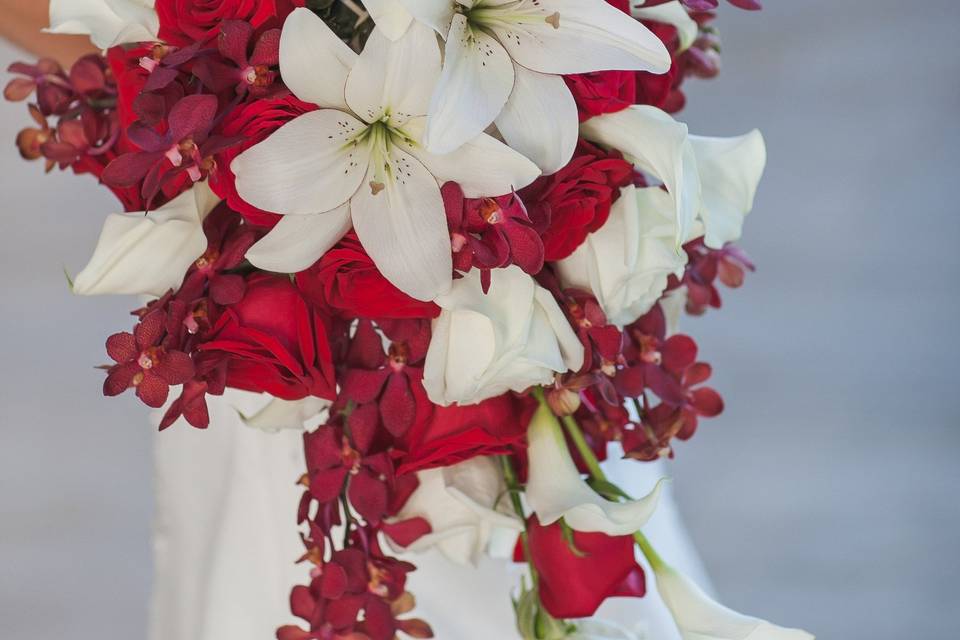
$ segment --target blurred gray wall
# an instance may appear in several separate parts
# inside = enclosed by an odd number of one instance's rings
[[[726,293],[724,310],[684,322],[716,369],[715,383],[728,401],[723,417],[704,421],[696,438],[679,446],[673,473],[682,508],[725,602],[741,610],[813,630],[823,639],[888,640],[956,635],[952,606],[960,600],[958,469],[960,404],[956,384],[960,209],[956,198],[960,60],[956,47],[958,20],[948,0],[850,2],[768,0],[766,11],[753,15],[724,6],[718,23],[724,37],[724,71],[717,81],[688,84],[689,108],[681,116],[696,134],[734,135],[759,126],[767,138],[770,162],[743,244],[760,266],[742,290]],[[104,214],[115,208],[110,196],[90,179],[61,174],[43,177],[40,165],[20,162],[11,140],[28,119],[21,105],[0,104],[0,179],[2,183],[0,250],[0,356],[0,638],[18,640],[69,637],[75,640],[143,637],[149,584],[150,434],[143,407],[130,398],[101,399],[103,341],[109,333],[129,328],[131,300],[71,298],[61,268],[76,272],[92,251]],[[5,45],[0,51],[3,66],[19,56]]]

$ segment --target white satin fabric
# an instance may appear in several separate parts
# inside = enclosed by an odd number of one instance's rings
[[[295,622],[288,609],[288,594],[293,585],[307,582],[307,568],[294,562],[303,551],[294,522],[301,489],[295,484],[303,471],[301,436],[297,431],[264,432],[244,425],[231,405],[221,399],[211,399],[211,428],[199,432],[180,422],[156,437],[156,489],[155,580],[150,633],[150,640],[270,640],[279,625]],[[433,551],[409,557],[420,569],[410,576],[409,590],[417,596],[417,615],[430,622],[439,640],[517,640],[510,597],[523,571],[522,566],[500,560],[485,559],[476,570],[453,565]],[[651,640],[679,640],[679,635],[654,586],[652,572],[648,572],[648,597],[606,601],[597,617],[615,621]],[[663,557],[705,586],[707,579],[668,489],[657,512],[645,530]],[[611,479],[636,495],[645,494],[664,473],[664,465],[617,460],[604,464]],[[241,400],[254,409],[260,398],[247,396]]]

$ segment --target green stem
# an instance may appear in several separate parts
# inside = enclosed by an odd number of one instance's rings
[[[531,556],[526,528],[526,518],[520,494],[520,486],[518,477],[512,461],[509,455],[500,455],[499,459],[501,467],[514,510],[520,519],[524,524],[524,531],[520,534],[521,543],[530,573],[533,585],[536,589],[539,583],[539,576],[532,563]]]
[[[653,569],[655,570],[668,566],[665,562],[654,548],[650,542],[642,532],[639,531],[634,533],[633,537],[637,545],[641,550]]]

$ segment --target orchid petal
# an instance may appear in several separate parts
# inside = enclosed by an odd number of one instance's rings
[[[459,183],[466,197],[472,198],[507,194],[531,183],[541,174],[539,168],[521,154],[488,135],[480,134],[449,154],[434,154],[414,143],[408,143],[405,148],[412,155],[421,161],[441,183],[451,181]],[[420,140],[426,121],[425,117],[408,121],[403,130],[413,140]]]
[[[333,210],[305,216],[283,216],[273,229],[247,251],[246,258],[255,266],[261,269],[281,273],[296,273],[309,267],[344,236],[351,229],[350,207],[346,203]]]
[[[388,39],[395,41],[401,38],[405,33],[414,18],[399,0],[364,0],[364,6],[377,26]]]
[[[433,29],[442,37],[446,38],[454,15],[454,3],[450,0],[399,0],[405,8],[416,20],[425,24]]]
[[[151,41],[156,40],[159,22],[152,0],[50,0],[49,12],[51,25],[45,32],[57,34],[76,34],[89,35],[94,45],[101,49],[107,49],[116,45]]]
[[[562,518],[574,530],[586,532],[601,532],[611,536],[629,535],[641,529],[654,513],[659,499],[663,480],[646,496],[639,500],[623,502],[610,502],[599,496],[582,479],[570,455],[560,424],[548,407],[541,405],[535,414],[528,430],[529,477],[526,488],[526,494],[530,505],[543,525],[549,525]]]
[[[371,153],[368,141],[356,139],[366,127],[351,115],[334,109],[324,109],[302,115],[280,128],[263,141],[240,154],[230,165],[236,179],[237,191],[243,200],[262,209],[283,214],[306,215],[332,210],[346,202],[358,189],[363,179]]]
[[[393,145],[372,163],[363,184],[351,202],[354,226],[361,243],[383,275],[401,291],[419,300],[429,301],[449,290],[452,278],[452,258],[444,208],[437,181],[418,160]]]
[[[688,578],[671,567],[660,562],[653,564],[659,594],[674,618],[683,640],[814,640],[814,636],[802,630],[779,627],[763,620],[744,615],[723,606],[713,600],[698,586]]]
[[[690,140],[696,159],[702,187],[702,205],[700,213],[705,228],[705,244],[712,248],[722,248],[725,243],[741,238],[744,217],[752,210],[754,197],[766,163],[766,152],[763,138],[759,131],[754,131],[739,137],[721,138],[690,136]]]
[[[631,15],[636,19],[662,23],[674,26],[677,30],[680,43],[680,52],[684,51],[690,47],[699,35],[699,26],[679,0],[650,7],[641,6],[632,6]]]
[[[542,74],[515,65],[515,84],[509,99],[495,122],[508,145],[536,163],[545,175],[552,174],[567,164],[573,155],[579,135],[579,123],[576,103],[568,87],[560,76]]]
[[[636,105],[627,109],[594,117],[581,124],[581,135],[591,141],[622,151],[637,167],[661,180],[673,199],[677,213],[676,244],[678,248],[687,238],[699,211],[701,198],[701,186],[694,153],[688,138],[687,126],[675,120],[663,111],[647,105]]]
[[[404,36],[395,42],[391,42],[378,28],[374,30],[347,79],[345,94],[347,102],[355,114],[370,124],[388,115],[391,126],[400,126],[411,117],[426,115],[430,94],[440,74],[440,51],[435,34],[424,25],[417,23],[410,27]]]
[[[635,70],[664,73],[670,69],[671,57],[661,40],[642,24],[603,0],[523,0],[517,5],[511,5],[500,10],[490,9],[489,27],[517,63],[536,71],[555,74],[573,74],[604,70]]]
[[[430,102],[428,129],[423,142],[432,153],[448,153],[480,134],[491,124],[504,106],[514,86],[514,69],[507,51],[488,32],[471,28],[465,16],[458,13],[453,19],[446,45],[443,69]]]
[[[308,9],[298,8],[289,15],[284,23],[280,41],[280,70],[284,83],[299,99],[325,107],[346,109],[344,90],[348,75],[357,58],[357,54],[335,35],[322,19]]]
[[[204,253],[207,243],[202,227],[203,220],[219,201],[213,194],[206,182],[202,182],[163,206],[149,213],[137,212],[109,215],[106,220],[92,258],[74,280],[73,292],[81,295],[122,294],[138,294],[159,297],[168,290],[179,286],[189,266]]]

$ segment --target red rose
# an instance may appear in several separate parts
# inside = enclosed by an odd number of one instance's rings
[[[242,152],[267,138],[273,132],[300,115],[315,110],[316,106],[300,101],[291,94],[281,98],[259,100],[245,104],[228,112],[222,127],[222,135],[229,137],[240,136],[244,141],[217,155],[217,170],[211,175],[210,184],[213,191],[227,202],[230,208],[240,213],[251,224],[268,227],[274,226],[281,217],[275,213],[268,212],[253,206],[241,199],[236,190],[236,178],[230,168],[231,162]]]
[[[636,72],[636,89],[634,103],[651,105],[672,113],[680,110],[684,103],[684,98],[679,89],[683,76],[676,55],[679,45],[679,40],[676,27],[662,23],[645,21],[644,23],[666,46],[673,56],[671,67],[665,74],[655,74],[647,72]]]
[[[398,464],[398,474],[409,473],[424,469],[449,466],[477,456],[488,456],[510,453],[523,446],[526,429],[535,408],[535,404],[511,394],[507,394],[470,406],[435,406],[428,419],[419,421],[405,434],[399,447],[405,452]]]
[[[605,600],[612,597],[643,597],[645,593],[645,577],[643,569],[635,560],[633,536],[611,537],[601,533],[573,532],[573,541],[576,551],[572,550],[559,522],[543,527],[534,515],[528,522],[528,541],[532,563],[540,576],[539,585],[540,597],[544,607],[551,616],[561,619],[591,617]],[[518,559],[522,560],[522,551]]]
[[[310,396],[332,399],[337,395],[330,347],[323,318],[309,306],[293,283],[286,276],[258,273],[248,278],[244,297],[239,303],[226,307],[211,331],[212,339],[200,347],[201,351],[222,353],[228,357],[227,386],[255,392],[266,392],[283,399],[294,400]]]
[[[620,111],[634,104],[637,93],[637,73],[632,71],[600,71],[590,73],[564,76],[564,79],[574,98],[578,108],[579,117],[581,122],[598,115]]]
[[[279,27],[288,14],[295,8],[304,6],[304,0],[156,0],[156,9],[159,19],[159,38],[167,43],[179,46],[186,46],[199,42],[206,42],[216,37],[219,32],[220,23],[225,20],[240,20],[248,22],[256,28],[266,25]]]
[[[350,232],[315,264],[296,276],[298,284],[308,299],[318,305],[329,308],[339,315],[351,318],[357,317],[372,319],[432,318],[439,315],[440,309],[435,304],[416,300],[399,290],[382,275],[362,246],[354,233]]]
[[[633,181],[633,167],[616,151],[607,152],[581,139],[570,162],[556,173],[541,177],[520,192],[534,226],[542,234],[546,261],[559,260],[568,256],[585,240],[588,234],[600,228],[607,221],[612,203],[618,198],[620,189]]]

